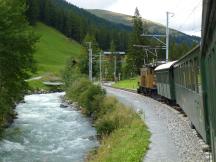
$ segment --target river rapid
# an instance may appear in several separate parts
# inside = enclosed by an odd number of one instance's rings
[[[54,93],[50,94],[39,94],[25,96],[25,103],[22,103],[17,106],[16,110],[18,114],[17,118],[14,122],[11,127],[6,130],[3,139],[0,140],[0,162],[80,162],[84,161],[86,154],[91,150],[98,146],[98,142],[96,138],[96,131],[91,125],[90,121],[86,118],[78,111],[74,107],[60,108],[61,101],[61,97],[65,93]]]

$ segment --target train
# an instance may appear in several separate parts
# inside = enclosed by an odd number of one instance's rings
[[[155,77],[154,69],[156,68],[156,64],[151,64],[143,66],[140,70],[140,81],[138,82],[139,88],[137,90],[138,93],[142,93],[146,95],[155,94],[157,94],[156,80]]]
[[[146,95],[152,94],[157,94],[165,98],[169,101],[178,104],[188,117],[195,128],[200,135],[206,143],[210,146],[212,154],[212,161],[216,162],[216,0],[203,0],[202,27],[201,39],[201,43],[183,56],[183,57],[178,60],[152,67],[147,65],[141,69],[139,85],[137,92],[142,93]]]

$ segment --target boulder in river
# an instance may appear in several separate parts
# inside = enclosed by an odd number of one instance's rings
[[[68,104],[66,103],[61,103],[60,106],[60,108],[67,108],[68,106]]]

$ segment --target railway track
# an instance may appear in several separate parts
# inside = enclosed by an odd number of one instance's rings
[[[161,96],[156,94],[154,95],[149,95],[139,94],[139,95],[143,96],[148,97],[159,102],[168,106],[172,108],[172,111],[177,111],[175,112],[184,118],[188,118],[187,114],[186,114],[180,106],[172,102]],[[208,153],[206,154],[211,154],[211,151],[210,146],[206,144],[202,138],[202,137],[198,132],[195,127],[192,123],[191,121],[190,123],[190,128],[196,131],[196,135],[200,140],[202,144],[202,148],[203,152]],[[121,88],[113,87],[109,85],[103,85],[103,86],[117,89],[138,94],[137,92],[137,90],[133,90],[124,88]]]
[[[151,133],[152,133],[151,140],[150,148],[144,160],[145,162],[158,161],[166,161],[187,162],[196,161],[209,162],[211,158],[210,152],[206,152],[209,148],[200,137],[195,129],[191,129],[189,118],[179,111],[167,105],[163,100],[160,102],[151,97],[137,94],[135,90],[129,90],[122,88],[117,89],[110,86],[105,86],[108,96],[109,95],[115,96],[118,100],[132,109],[138,113],[148,126]]]

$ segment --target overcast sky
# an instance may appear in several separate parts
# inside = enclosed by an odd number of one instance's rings
[[[124,14],[133,15],[136,7],[138,8],[142,17],[149,20],[157,22],[161,24],[165,25],[166,21],[166,11],[172,12],[176,15],[170,18],[170,27],[181,31],[191,35],[196,35],[200,36],[201,30],[201,26],[202,4],[202,0],[66,0],[79,7],[89,9],[103,9]]]

